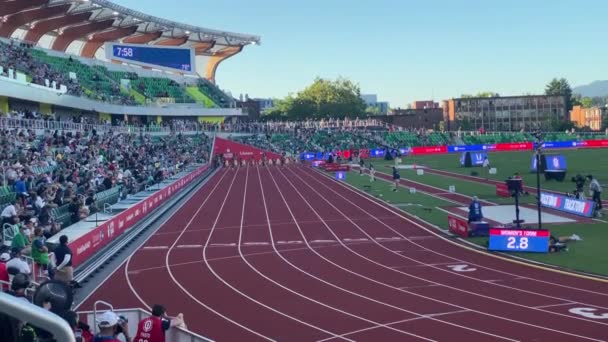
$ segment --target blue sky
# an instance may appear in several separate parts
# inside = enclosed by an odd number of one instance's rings
[[[292,1],[278,0],[172,0],[114,0],[119,4],[164,18],[216,29],[261,35],[263,45],[247,47],[243,52],[220,65],[217,75],[218,84],[235,95],[248,93],[251,97],[281,97],[304,88],[317,76],[328,78],[344,76],[359,84],[363,93],[376,93],[380,100],[389,101],[392,107],[405,106],[415,100],[442,99],[483,91],[494,91],[504,95],[516,95],[542,92],[546,83],[553,77],[566,77],[573,86],[608,78],[608,0],[510,0],[506,1],[450,0],[377,0],[373,1],[323,0]]]

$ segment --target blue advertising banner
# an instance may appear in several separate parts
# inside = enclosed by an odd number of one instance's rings
[[[543,149],[544,148],[552,149],[567,148],[572,148],[577,146],[577,142],[567,141],[569,142],[563,141],[559,141],[561,142],[546,142],[542,144]]]
[[[315,153],[313,153],[305,152],[300,155],[300,160],[304,160],[308,161],[315,160]]]
[[[588,217],[592,217],[594,209],[594,202],[587,200],[580,200],[573,198],[561,195],[550,193],[545,192],[541,192],[541,204],[542,206],[569,213],[581,216]]]
[[[546,170],[557,171],[563,171],[567,170],[567,164],[565,156],[561,155],[545,155],[544,157],[546,161]],[[537,163],[536,156],[533,155],[531,161],[531,171],[536,171]]]
[[[485,145],[460,145],[458,146],[448,146],[448,153],[467,152],[485,151],[484,146]]]
[[[377,158],[384,157],[385,153],[385,150],[381,149],[374,149],[370,151],[370,157],[375,158]]]
[[[487,158],[487,153],[470,153],[471,155],[472,166],[482,166],[483,164],[484,159]],[[461,166],[465,166],[465,160],[466,152],[461,154],[460,161]]]

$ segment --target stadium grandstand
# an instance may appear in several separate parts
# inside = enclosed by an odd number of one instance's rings
[[[72,315],[72,296],[89,264],[112,255],[107,246],[114,233],[131,227],[133,218],[155,209],[153,216],[165,211],[159,204],[170,205],[186,194],[171,196],[176,191],[194,186],[190,182],[208,171],[212,141],[204,132],[238,131],[237,119],[245,115],[229,92],[221,89],[216,82],[216,73],[221,62],[242,52],[246,46],[260,44],[260,37],[183,24],[152,16],[103,0],[1,0],[0,6],[0,159],[2,163],[0,249],[0,341],[24,341],[24,334],[36,341],[72,341],[79,334],[98,331],[95,312],[80,317],[84,322],[78,323]],[[177,327],[167,338],[171,340],[206,341],[203,337]],[[139,319],[152,314],[143,310],[116,310],[122,316]],[[102,229],[92,246],[76,247],[73,243]],[[51,306],[38,302],[36,295],[50,292],[56,295]],[[73,259],[59,252],[63,245],[73,248]],[[10,291],[20,299],[16,302],[2,291]],[[94,249],[98,253],[79,256]]]
[[[0,10],[0,78],[3,90],[0,96],[0,112],[8,112],[14,101],[29,101],[40,104],[40,113],[48,115],[60,108],[67,108],[108,118],[114,116],[138,116],[145,121],[162,121],[163,117],[178,116],[205,121],[220,121],[227,117],[237,117],[244,114],[236,106],[236,102],[230,95],[219,88],[215,81],[218,66],[227,59],[241,52],[247,45],[260,44],[260,37],[209,29],[175,22],[147,15],[104,0],[80,1],[28,0],[23,1],[3,1]]]

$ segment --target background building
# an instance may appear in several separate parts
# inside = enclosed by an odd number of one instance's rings
[[[576,127],[580,128],[587,127],[593,130],[598,131],[602,129],[602,124],[604,117],[606,114],[606,109],[601,107],[597,107],[585,108],[581,106],[574,106],[570,113],[570,120],[574,123]]]
[[[456,130],[460,128],[464,130],[476,130],[482,128],[489,131],[517,131],[523,129],[529,130],[536,129],[551,130],[554,123],[568,120],[565,96],[556,96],[534,95],[528,96],[492,97],[488,98],[457,98],[444,101],[443,111],[448,130]]]
[[[413,102],[412,107],[412,109],[434,109],[439,108],[439,103],[431,100],[429,101],[417,101]]]
[[[379,112],[379,114],[383,114],[384,115],[388,114],[389,108],[389,103],[384,101],[378,102],[376,94],[363,94],[362,93],[361,98],[365,103],[368,107],[377,108]]]
[[[435,108],[433,109],[393,109],[392,115],[384,116],[383,115],[382,120],[390,124],[409,129],[418,129],[422,128],[439,130],[443,128],[441,123],[444,118],[442,108]]]
[[[253,100],[259,103],[260,108],[260,112],[263,113],[270,109],[274,107],[274,100],[270,98],[265,99],[261,98],[255,98]]]

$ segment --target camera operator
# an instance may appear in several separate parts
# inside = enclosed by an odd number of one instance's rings
[[[592,199],[596,204],[595,208],[595,212],[597,217],[601,217],[602,216],[601,211],[603,209],[602,204],[601,196],[602,188],[598,180],[591,175],[586,176],[590,181],[589,189],[592,194]]]
[[[131,342],[130,335],[128,331],[128,321],[123,317],[116,315],[113,311],[108,311],[97,317],[97,323],[100,331],[94,338],[93,342],[121,342],[117,337],[118,335],[123,334],[125,338],[126,342]]]
[[[577,176],[572,177],[571,182],[575,183],[576,191],[575,189],[574,197],[580,200],[585,200],[584,191],[584,186],[586,181],[584,177],[579,174],[575,175]]]

